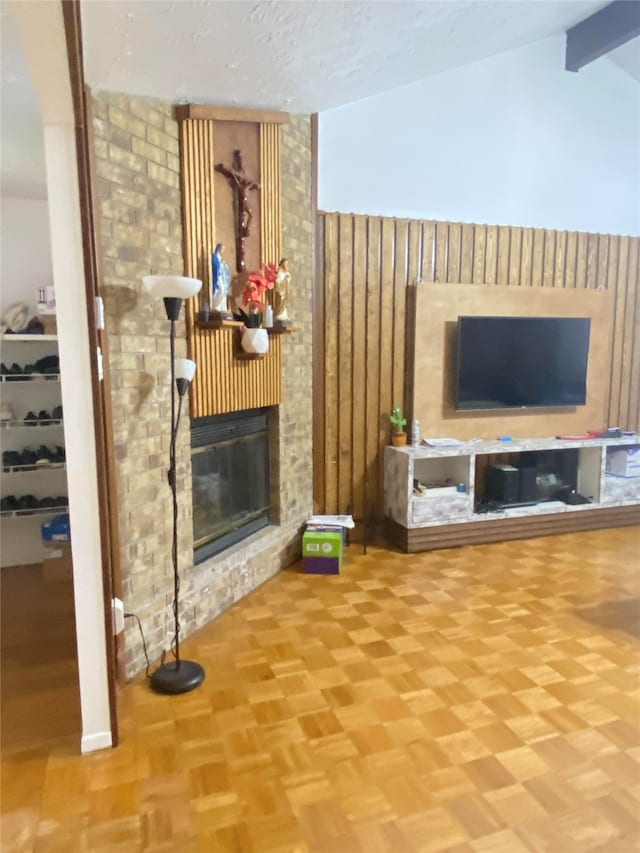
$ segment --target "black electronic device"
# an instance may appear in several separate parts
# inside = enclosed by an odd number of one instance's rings
[[[590,331],[590,318],[525,316],[513,317],[459,316],[457,331],[457,358],[454,393],[456,409],[462,411],[543,407],[570,407],[585,404]]]
[[[506,465],[492,465],[487,469],[486,486],[485,492],[486,498],[501,505],[517,503],[520,499],[519,492],[519,470],[513,466],[504,464]]]
[[[537,497],[537,470],[535,466],[521,466],[519,469],[519,502],[526,502],[535,501]]]

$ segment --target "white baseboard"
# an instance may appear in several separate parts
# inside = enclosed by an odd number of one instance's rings
[[[112,743],[112,736],[110,731],[106,731],[88,735],[83,735],[81,741],[81,752],[85,753],[111,747]]]

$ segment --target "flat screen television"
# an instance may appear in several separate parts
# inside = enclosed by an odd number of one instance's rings
[[[590,330],[590,318],[574,318],[523,316],[514,317],[460,316],[458,320],[455,404],[458,411],[513,409],[540,407],[571,407],[586,404],[586,384]]]

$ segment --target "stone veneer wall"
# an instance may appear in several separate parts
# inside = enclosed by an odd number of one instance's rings
[[[126,610],[140,616],[151,659],[157,659],[172,633],[171,518],[170,493],[166,479],[169,433],[169,394],[168,325],[161,300],[152,300],[142,292],[141,277],[151,272],[183,274],[178,129],[169,104],[127,95],[99,93],[93,98],[98,202],[101,219],[103,292],[109,341],[114,437],[116,444],[123,593]],[[277,523],[199,566],[193,567],[189,417],[183,417],[178,443],[179,561],[181,576],[181,635],[183,639],[299,556],[299,531],[312,509],[311,420],[312,355],[311,350],[312,239],[310,127],[309,117],[293,117],[282,129],[282,182],[283,252],[291,260],[290,312],[298,331],[284,339],[283,374],[283,401],[272,420],[276,427],[272,447]],[[136,624],[127,619],[125,642],[125,670],[129,677],[144,668],[144,655]],[[178,355],[187,354],[183,322],[178,324]]]

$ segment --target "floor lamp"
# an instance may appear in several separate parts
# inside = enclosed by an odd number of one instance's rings
[[[200,291],[203,282],[197,279],[168,275],[152,275],[143,277],[143,285],[146,291],[155,297],[162,297],[170,324],[171,394],[171,434],[168,479],[172,495],[173,519],[172,557],[174,587],[173,609],[174,617],[174,635],[171,648],[176,660],[162,663],[151,676],[151,686],[154,691],[166,694],[178,694],[188,692],[201,684],[206,676],[202,666],[195,662],[180,659],[179,589],[180,583],[178,567],[178,517],[176,471],[176,444],[183,399],[196,370],[196,364],[190,359],[175,359],[175,324],[178,319],[183,300],[192,297]],[[178,405],[176,409],[176,392]]]

